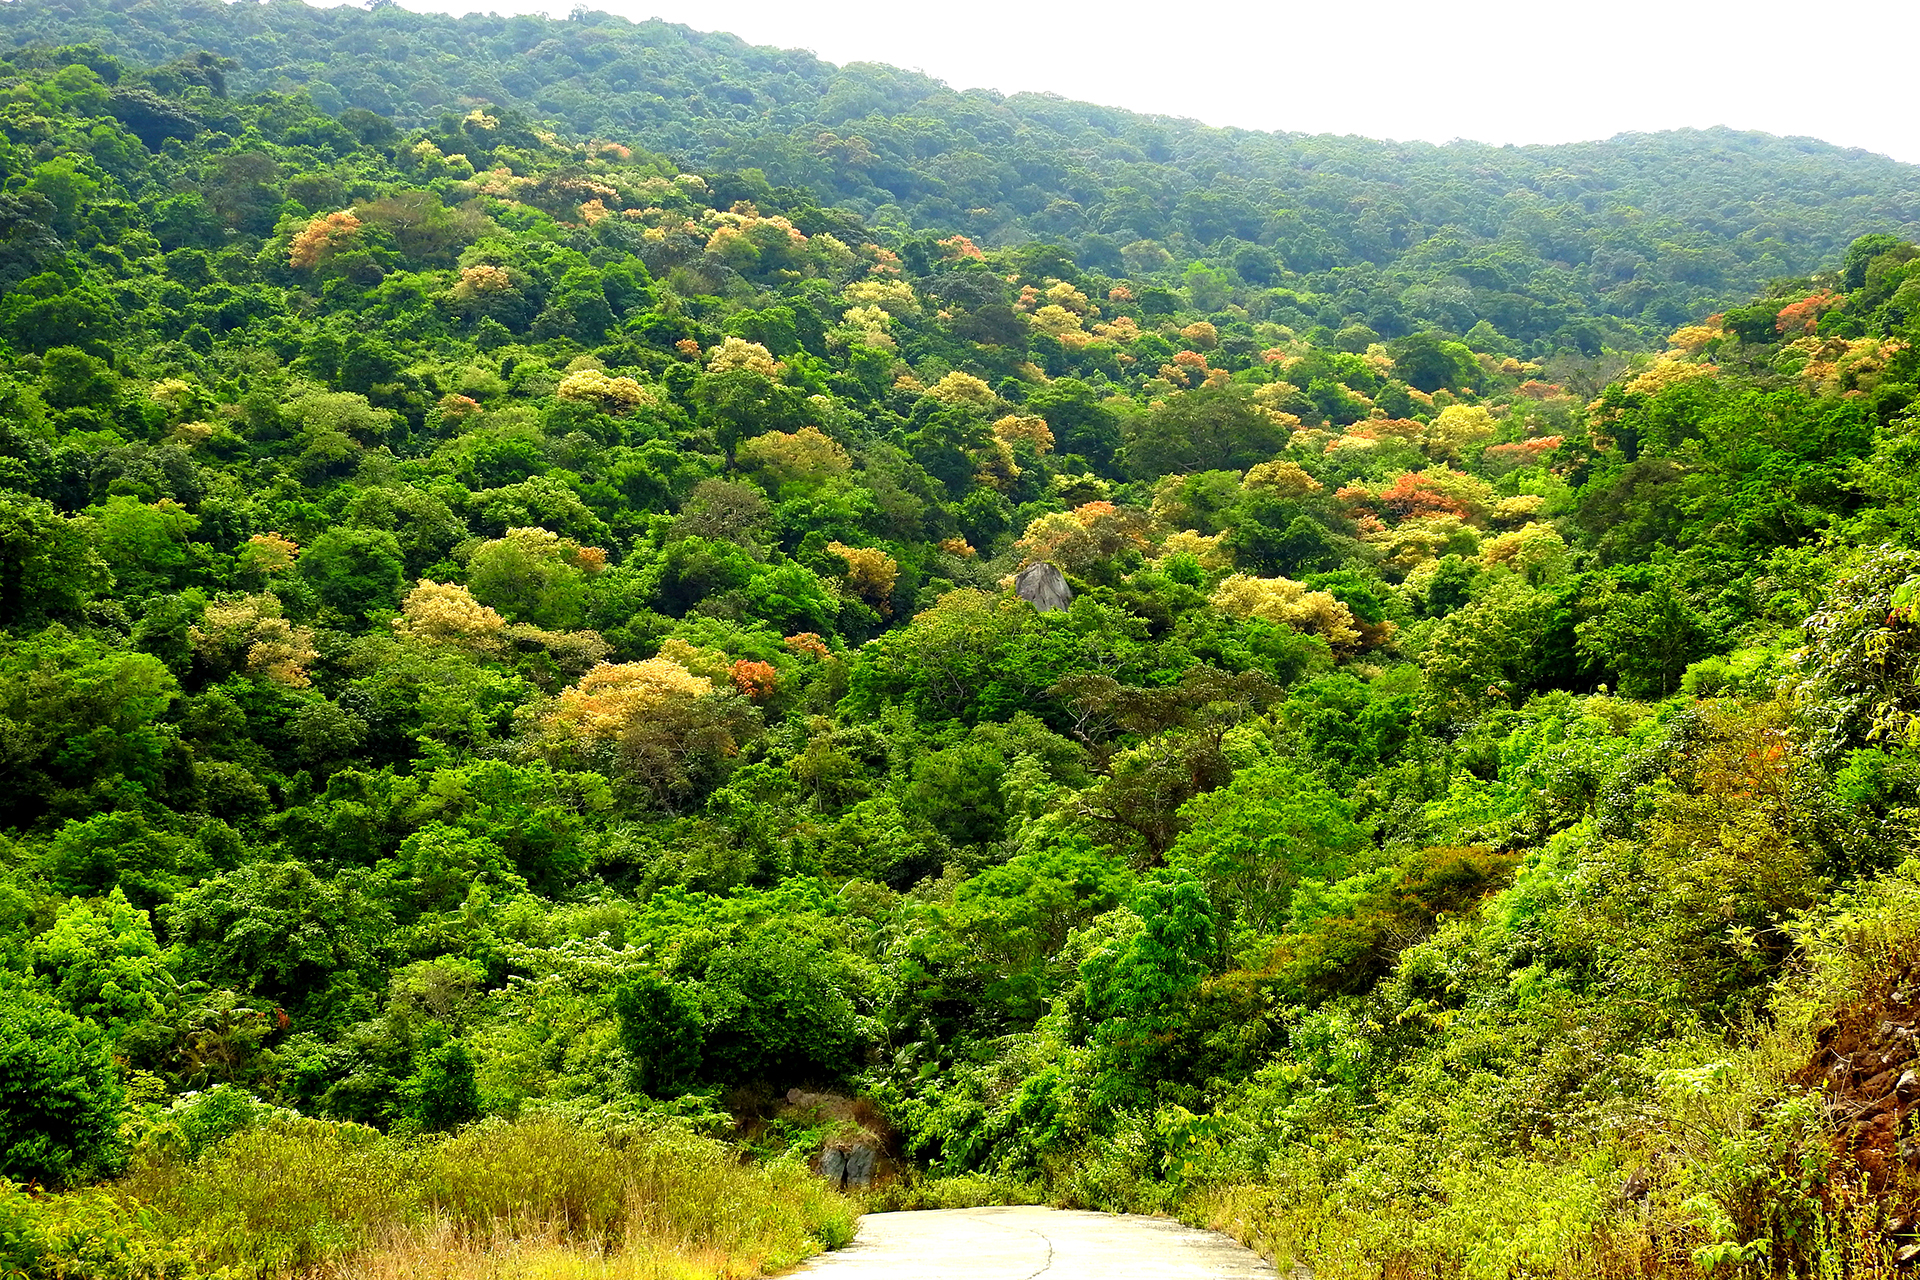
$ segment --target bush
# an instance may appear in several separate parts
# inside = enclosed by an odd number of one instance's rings
[[[636,1088],[663,1097],[688,1080],[699,1065],[704,1034],[698,1002],[686,989],[643,973],[616,990],[613,1006],[620,1022],[620,1040],[632,1061]]]
[[[13,983],[0,985],[0,1091],[4,1092],[5,1106],[0,1108],[0,1177],[52,1187],[70,1186],[115,1170],[122,1155],[119,1127],[126,1100],[102,1035],[92,1025],[74,1017],[36,989]]]
[[[842,960],[811,940],[764,931],[736,945],[718,950],[709,961],[702,986],[706,1028],[705,1075],[734,1084],[760,1079],[819,1082],[842,1079],[857,1067],[861,1027],[848,993]]]
[[[632,1132],[601,1133],[554,1114],[482,1122],[451,1138],[418,1143],[385,1137],[366,1127],[279,1114],[212,1144],[197,1161],[149,1151],[115,1192],[150,1209],[133,1228],[154,1239],[179,1242],[197,1269],[225,1268],[231,1276],[284,1276],[324,1268],[338,1276],[410,1274],[434,1265],[487,1275],[495,1253],[527,1266],[528,1255],[549,1254],[541,1273],[672,1268],[671,1274],[743,1276],[784,1268],[852,1237],[854,1206],[795,1162],[741,1167],[732,1148],[670,1124]],[[0,1252],[14,1247],[15,1223],[0,1200]]]

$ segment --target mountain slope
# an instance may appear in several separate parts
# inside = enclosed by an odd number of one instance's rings
[[[1602,343],[1643,345],[1690,316],[1748,295],[1774,277],[1804,274],[1868,231],[1920,234],[1920,169],[1859,151],[1732,130],[1678,131],[1562,146],[1427,145],[1223,129],[1035,95],[957,92],[923,75],[865,63],[838,68],[803,52],[757,48],[730,36],[588,12],[568,18],[418,15],[393,5],[316,9],[292,0],[236,5],[90,0],[0,4],[0,29],[14,45],[82,43],[149,65],[207,50],[233,60],[233,92],[306,90],[329,113],[357,106],[414,125],[489,103],[674,156],[687,167],[758,170],[770,184],[798,186],[896,231],[962,232],[988,247],[1038,238],[1062,243],[1086,269],[1137,275],[1204,262],[1253,289],[1283,289],[1275,319],[1295,325],[1359,319],[1389,338],[1432,324],[1463,332],[1482,320],[1513,341],[1597,350]]]

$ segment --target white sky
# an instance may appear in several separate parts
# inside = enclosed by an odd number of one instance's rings
[[[831,62],[873,61],[922,70],[958,88],[1050,91],[1069,98],[1241,127],[1440,141],[1464,137],[1498,144],[1600,139],[1622,132],[1720,124],[1861,147],[1920,164],[1920,115],[1907,62],[1920,42],[1920,4],[1913,0],[1856,0],[1843,8],[1754,0],[1734,5],[1645,0],[1575,3],[1564,0],[1380,0],[1376,3],[1220,0],[1210,4],[977,0],[958,5],[840,0],[589,0],[589,7],[639,20],[655,16],[704,30],[727,30],[754,44],[810,49]],[[572,0],[401,0],[411,9],[566,13]]]

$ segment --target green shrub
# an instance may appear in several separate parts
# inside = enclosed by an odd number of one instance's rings
[[[603,1133],[554,1114],[484,1121],[451,1138],[401,1140],[355,1124],[315,1120],[263,1108],[267,1114],[206,1146],[194,1160],[177,1147],[149,1146],[104,1202],[127,1221],[119,1231],[136,1254],[165,1243],[197,1272],[221,1270],[231,1277],[287,1277],[324,1267],[349,1276],[369,1250],[426,1250],[437,1233],[452,1232],[479,1253],[523,1239],[536,1241],[576,1260],[631,1252],[644,1263],[685,1255],[686,1275],[741,1275],[788,1267],[822,1248],[851,1240],[855,1208],[794,1160],[743,1166],[733,1148],[670,1123]],[[0,1198],[0,1249],[53,1260],[40,1268],[51,1274],[82,1245],[61,1239],[45,1213]],[[56,1206],[81,1203],[69,1195],[45,1203]],[[222,1103],[229,1120],[243,1109]]]
[[[76,1018],[34,987],[16,981],[0,980],[0,1145],[0,1177],[54,1187],[68,1186],[115,1170],[123,1154],[119,1128],[126,1101],[103,1036],[93,1025]]]

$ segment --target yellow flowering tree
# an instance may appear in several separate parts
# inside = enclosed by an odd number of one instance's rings
[[[538,714],[533,748],[555,760],[587,764],[604,770],[617,788],[670,813],[681,812],[723,779],[742,737],[758,726],[758,714],[729,684],[723,687],[666,656],[638,662],[598,664],[560,694]]]
[[[849,474],[852,463],[845,450],[816,426],[807,426],[793,432],[769,432],[744,441],[737,450],[737,462],[776,488],[815,484]]]
[[[190,639],[197,658],[220,676],[241,671],[278,685],[301,689],[311,683],[306,669],[317,657],[311,629],[290,624],[277,597],[264,593],[255,595],[224,595],[208,604],[201,622],[190,629]]]
[[[779,378],[785,369],[764,345],[729,335],[708,352],[707,372],[712,375],[721,375],[738,372],[756,373],[770,380]]]
[[[455,648],[481,657],[496,657],[506,651],[506,620],[495,610],[478,602],[465,586],[422,579],[403,601],[401,613],[391,624],[401,638],[439,647]]]
[[[1287,578],[1264,579],[1237,573],[1222,581],[1211,597],[1211,604],[1239,618],[1258,618],[1322,637],[1335,647],[1353,646],[1361,637],[1350,609],[1328,592],[1310,590],[1303,584]]]
[[[937,401],[952,405],[965,405],[984,410],[994,407],[998,399],[990,386],[977,376],[959,371],[952,371],[942,377],[926,390],[925,395]]]
[[[659,402],[658,390],[625,376],[611,376],[599,369],[583,368],[567,374],[559,383],[555,393],[561,398],[591,404],[605,412],[618,416],[628,413],[644,405],[653,405]]]
[[[870,279],[849,284],[843,292],[844,299],[853,307],[875,307],[892,317],[913,317],[920,314],[921,306],[910,285],[903,281]]]

